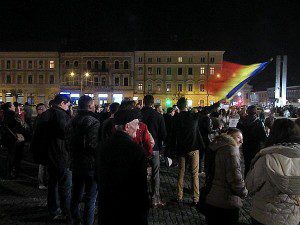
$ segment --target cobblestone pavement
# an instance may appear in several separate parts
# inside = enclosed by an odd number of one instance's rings
[[[47,191],[38,190],[37,180],[34,175],[37,174],[37,165],[23,161],[22,166],[26,174],[22,174],[21,178],[16,180],[10,180],[0,179],[0,221],[0,225],[33,225],[64,224],[63,221],[55,223],[53,223],[47,220],[46,195]],[[149,220],[149,225],[172,224],[182,224],[186,225],[191,224],[205,224],[205,217],[201,214],[197,213],[196,209],[189,204],[191,200],[189,192],[190,184],[190,177],[186,176],[184,204],[180,206],[175,202],[176,192],[177,168],[172,168],[168,169],[163,167],[161,173],[161,195],[167,204],[164,208],[154,209],[150,209]],[[240,220],[240,224],[250,224],[248,213],[249,204],[247,201],[245,206],[241,211]],[[5,163],[5,156],[0,153],[0,178],[3,171],[3,166]]]

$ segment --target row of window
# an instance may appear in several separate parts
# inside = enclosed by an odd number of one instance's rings
[[[150,75],[154,74],[154,72],[155,68],[151,67],[147,67],[147,74]],[[189,75],[193,75],[194,73],[192,66],[187,69],[187,74]],[[165,73],[166,71],[166,75],[172,75],[172,69],[171,67],[167,67]],[[184,68],[181,67],[177,68],[177,75],[183,75],[183,69]],[[157,75],[161,75],[162,73],[162,68],[160,67],[156,67],[156,72]],[[138,67],[138,75],[143,75],[143,67]],[[205,74],[205,67],[200,67],[200,74],[203,75]],[[214,67],[210,67],[210,75],[216,74],[215,73],[215,69]]]
[[[152,57],[148,57],[147,59],[147,63],[153,63],[154,61]],[[172,62],[172,57],[166,57],[165,62],[170,63]],[[177,61],[178,63],[182,63],[183,61],[183,57],[177,57]],[[200,57],[200,61],[201,63],[205,63],[206,61],[206,57]],[[156,60],[157,63],[161,63],[162,61],[161,57],[157,57]],[[188,61],[189,63],[193,63],[193,57],[188,57]],[[214,57],[210,57],[210,63],[214,63],[215,62],[215,58]],[[143,62],[143,57],[139,57],[138,60],[138,62]]]
[[[93,66],[93,68],[98,70],[99,69],[103,70],[103,71],[107,70],[107,68],[106,61],[102,60],[104,61],[101,61],[101,65],[100,66],[99,61],[94,61]],[[120,61],[116,60],[115,59],[114,65],[114,69],[120,69]],[[129,62],[125,60],[123,63],[123,69],[129,69]],[[87,69],[92,69],[92,63],[91,61],[87,61],[86,64]],[[70,68],[70,61],[65,61],[65,64],[66,68]],[[74,61],[73,64],[73,65],[76,69],[78,66],[78,61]]]
[[[21,60],[17,60],[16,63],[16,67],[14,68],[21,69],[25,68],[29,69],[33,69],[34,67],[34,62],[36,61],[31,60],[27,60],[26,63],[26,65],[22,65],[23,63],[23,61]],[[37,68],[40,69],[45,69],[45,62],[44,60],[40,60],[38,61],[37,62]],[[13,69],[12,62],[12,60],[6,60],[6,64],[5,68],[8,69]],[[50,69],[54,69],[55,68],[55,64],[54,60],[50,60],[48,65]]]
[[[172,88],[172,84],[170,83],[166,83],[166,92],[171,92]],[[194,89],[194,85],[192,84],[187,84],[187,90],[188,92],[192,92]],[[183,84],[177,84],[177,90],[178,92],[182,92],[183,90]],[[158,91],[162,91],[162,84],[158,83],[157,85],[156,83],[156,90]],[[148,83],[147,86],[147,91],[153,91],[152,84],[153,83]],[[138,83],[138,89],[139,91],[143,91],[143,83]],[[205,90],[204,84],[200,84],[200,89],[199,87],[200,92],[204,92]]]
[[[38,77],[38,81],[35,83],[41,84],[45,84],[45,79],[44,75],[39,75]],[[6,79],[5,80],[6,84],[11,84],[13,83],[12,76],[10,75],[6,75]],[[23,78],[23,76],[19,75],[16,78],[16,82],[14,83],[21,84],[24,82]],[[27,78],[27,82],[24,83],[30,84],[33,84],[33,75],[28,75]],[[54,75],[50,75],[49,78],[49,84],[54,84],[55,80],[55,79]]]
[[[92,82],[94,86],[107,86],[108,84],[107,79],[104,77],[101,78],[101,80],[99,80],[99,77],[94,77],[93,82],[89,81],[86,78],[85,83],[87,84],[91,84]],[[72,84],[79,85],[79,81],[71,78],[69,78],[68,82],[67,80],[68,85]],[[114,86],[121,86],[120,78],[119,77],[115,77],[114,80]],[[124,77],[123,80],[123,86],[129,86],[129,79],[128,77]]]

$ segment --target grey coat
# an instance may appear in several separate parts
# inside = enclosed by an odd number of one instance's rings
[[[215,158],[215,169],[214,176],[212,181],[211,188],[206,198],[206,202],[211,205],[216,207],[225,208],[236,208],[242,206],[242,202],[241,198],[244,198],[248,192],[246,188],[241,169],[241,156],[238,148],[233,138],[226,134],[222,134],[215,139],[210,145],[210,149],[216,153]]]

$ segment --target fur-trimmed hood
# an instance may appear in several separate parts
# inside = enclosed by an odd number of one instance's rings
[[[222,135],[217,136],[214,141],[210,144],[210,149],[213,151],[215,151],[219,149],[229,145],[229,146],[236,147],[237,147],[235,140],[229,135],[225,134],[220,134]]]

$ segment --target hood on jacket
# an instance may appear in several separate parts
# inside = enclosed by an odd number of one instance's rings
[[[282,145],[275,145],[264,149],[260,151],[254,159],[253,163],[262,156],[266,155],[266,166],[268,175],[273,184],[283,193],[290,195],[300,195],[300,147],[299,143],[294,145],[290,145],[286,146]]]
[[[231,146],[236,147],[236,143],[234,139],[229,135],[225,134],[220,134],[222,135],[217,136],[214,140],[210,145],[210,149],[213,151],[215,151],[222,147],[230,145]]]

